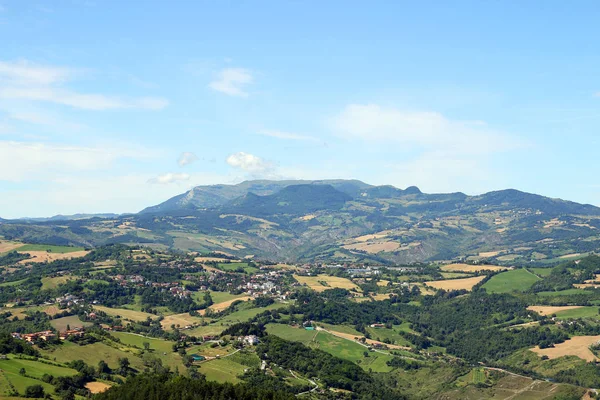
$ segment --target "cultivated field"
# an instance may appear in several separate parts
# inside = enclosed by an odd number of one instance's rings
[[[590,363],[599,359],[593,354],[589,348],[592,345],[600,342],[600,336],[576,336],[560,344],[556,344],[554,348],[539,349],[539,347],[536,347],[531,350],[541,356],[545,355],[552,359],[570,355],[579,357]]]
[[[400,247],[400,243],[391,241],[382,241],[378,242],[368,242],[353,244],[345,245],[343,246],[345,249],[352,250],[364,251],[368,253],[375,254],[381,252],[392,252],[398,250]]]
[[[481,271],[491,271],[496,272],[506,270],[511,268],[506,267],[489,265],[474,265],[458,263],[457,264],[453,264],[442,266],[440,269],[447,272],[468,272],[473,273]]]
[[[490,293],[507,293],[515,291],[524,291],[528,289],[536,282],[541,279],[539,277],[525,269],[513,269],[515,270],[506,271],[494,276],[482,286]]]
[[[109,389],[111,386],[105,383],[101,382],[89,382],[85,384],[85,387],[93,394],[101,393]]]
[[[154,319],[158,317],[152,314],[143,312],[126,309],[118,308],[112,308],[101,306],[93,306],[96,310],[104,312],[109,315],[114,316],[118,316],[122,318],[127,319],[134,321],[146,321],[148,317]]]
[[[57,331],[61,332],[79,327],[89,326],[93,324],[81,321],[78,316],[74,315],[75,316],[71,316],[55,319],[50,321],[50,323]]]
[[[447,280],[433,281],[425,282],[426,285],[436,289],[442,289],[447,291],[456,290],[460,290],[464,289],[470,291],[473,287],[484,279],[485,279],[485,276],[477,276],[473,277],[460,279]]]
[[[325,275],[311,276],[304,276],[294,275],[294,277],[300,284],[306,284],[310,288],[318,292],[324,291],[328,289],[336,288],[340,288],[350,290],[355,290],[359,288],[353,282],[346,278],[334,277]],[[326,286],[319,282],[324,282],[328,285]]]
[[[24,254],[29,254],[31,258],[24,260],[20,261],[19,264],[24,265],[28,263],[37,263],[50,262],[58,260],[77,258],[86,256],[90,251],[76,251],[65,253],[52,252],[42,251],[24,251],[20,250],[17,252]]]
[[[201,322],[201,318],[191,316],[189,313],[182,313],[180,314],[176,314],[165,316],[161,322],[161,326],[165,329],[171,329],[171,325],[174,325],[178,327],[183,327],[193,325],[197,323]]]
[[[3,253],[11,251],[23,246],[22,243],[18,243],[14,242],[1,240],[0,243],[0,254]]]
[[[241,296],[243,297],[238,297],[234,298],[218,303],[216,303],[209,307],[212,310],[218,312],[222,311],[228,308],[233,302],[238,301],[245,301],[252,300],[252,297],[248,296]]]
[[[74,278],[71,278],[73,277],[66,275],[68,276],[50,277],[45,277],[41,279],[42,285],[42,290],[49,289],[54,289],[60,285],[65,283]]]
[[[551,315],[554,314],[558,313],[562,311],[575,309],[582,308],[582,306],[529,306],[527,309],[535,312],[543,316]]]

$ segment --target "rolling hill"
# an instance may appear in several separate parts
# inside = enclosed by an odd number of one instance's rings
[[[473,196],[462,193],[426,194],[414,186],[403,190],[392,186],[374,186],[355,180],[297,181],[260,181],[245,181],[238,185],[222,185],[200,186],[155,206],[151,206],[134,215],[109,216],[94,216],[90,218],[0,221],[0,236],[35,243],[71,244],[89,247],[115,242],[203,252],[220,251],[239,257],[251,256],[276,260],[303,261],[400,263],[468,258],[472,260],[489,259],[495,262],[507,264],[551,263],[558,260],[588,253],[600,249],[600,208],[509,189]]]

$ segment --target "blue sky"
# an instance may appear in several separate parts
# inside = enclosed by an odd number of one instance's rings
[[[233,183],[256,178],[357,178],[373,184],[416,185],[426,192],[460,191],[470,194],[513,188],[600,206],[598,149],[600,121],[600,6],[597,2],[521,1],[486,2],[226,1],[135,1],[67,0],[44,1],[0,0],[0,216],[7,218],[88,212],[135,212],[200,184]]]

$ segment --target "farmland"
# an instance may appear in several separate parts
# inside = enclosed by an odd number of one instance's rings
[[[543,316],[551,315],[560,313],[564,311],[573,310],[584,308],[581,306],[529,306],[528,309],[537,313]]]
[[[319,292],[329,289],[334,288],[340,288],[350,290],[354,290],[358,289],[357,285],[353,283],[353,282],[346,278],[336,277],[326,275],[310,276],[304,276],[294,275],[294,277],[299,283],[307,285],[309,288]]]
[[[85,249],[81,247],[59,246],[49,245],[29,244],[25,244],[15,249],[19,252],[38,252],[57,253],[61,254],[72,253],[76,253],[83,252]]]
[[[483,264],[479,265],[465,264],[451,264],[449,265],[445,265],[439,268],[443,271],[450,272],[461,272],[474,273],[484,271],[489,271],[496,272],[506,270],[510,268],[499,266],[487,265]]]
[[[507,293],[515,291],[524,291],[528,289],[536,282],[541,279],[525,269],[514,269],[516,270],[506,271],[494,276],[482,286],[490,293]]]
[[[475,285],[483,280],[486,276],[475,276],[477,277],[464,278],[448,280],[432,281],[425,282],[426,285],[435,289],[440,289],[448,291],[453,290],[471,290]]]
[[[139,311],[132,310],[120,308],[112,308],[101,306],[93,306],[96,310],[104,312],[109,315],[110,315],[133,321],[144,321],[148,318],[154,319],[156,316],[152,314]]]
[[[92,325],[91,323],[87,322],[82,322],[78,316],[69,316],[66,317],[55,319],[51,321],[51,325],[60,332],[66,331],[68,329],[74,329],[80,327],[84,327]]]
[[[537,347],[531,350],[541,356],[546,355],[549,359],[554,359],[565,356],[576,356],[586,361],[590,362],[598,360],[598,359],[589,348],[592,345],[600,342],[600,336],[576,336],[562,343],[557,344],[552,348],[541,349]]]

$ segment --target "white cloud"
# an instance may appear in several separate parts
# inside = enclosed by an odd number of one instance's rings
[[[226,161],[228,165],[235,168],[240,169],[246,172],[255,174],[258,173],[264,173],[273,170],[273,165],[259,157],[248,153],[242,152],[231,154],[231,155],[227,157]]]
[[[166,99],[154,97],[144,97],[132,99],[124,99],[116,97],[111,97],[98,94],[82,94],[66,90],[47,87],[28,88],[0,88],[0,98],[42,101],[65,105],[77,108],[89,110],[131,109],[140,109],[159,110],[164,108],[169,104]]]
[[[348,106],[332,120],[332,125],[338,135],[350,139],[360,139],[375,143],[379,142],[400,144],[407,148],[442,149],[460,153],[479,154],[508,150],[523,145],[517,140],[507,135],[496,132],[489,128],[483,121],[474,121],[452,120],[437,112],[427,111],[416,111],[393,108],[386,108],[373,104],[364,105],[354,104]]]
[[[312,141],[314,142],[319,141],[317,138],[310,136],[303,135],[292,133],[275,130],[259,130],[258,134],[271,137],[282,139],[302,141]]]
[[[16,62],[0,62],[0,82],[21,85],[31,85],[35,84],[44,85],[49,85],[63,82],[72,77],[76,72],[75,70],[63,67],[43,66],[34,64],[25,60],[21,60]]]
[[[182,152],[177,161],[178,165],[181,167],[191,164],[198,160],[198,158],[194,153],[190,152]]]
[[[80,71],[62,67],[44,66],[33,64],[27,61],[20,61],[16,62],[0,62],[0,98],[11,100],[24,100],[49,102],[87,110],[136,109],[161,110],[169,104],[166,99],[159,97],[124,98],[99,94],[85,94],[66,89],[60,86],[62,84],[78,75]]]
[[[28,142],[0,141],[0,181],[18,182],[28,180],[34,181],[47,179],[60,172],[67,172],[74,173],[84,171],[92,171],[109,168],[117,160],[125,158],[134,159],[147,158],[148,154],[138,150],[127,150],[126,148],[101,146],[93,147],[75,146]]]
[[[216,79],[209,84],[209,87],[214,90],[231,96],[244,97],[248,97],[248,93],[244,89],[244,87],[253,82],[253,77],[250,71],[242,68],[227,68],[220,71]]]
[[[181,173],[166,173],[150,179],[149,178],[148,183],[155,184],[170,184],[179,182],[183,181],[187,181],[191,178],[189,174]]]

